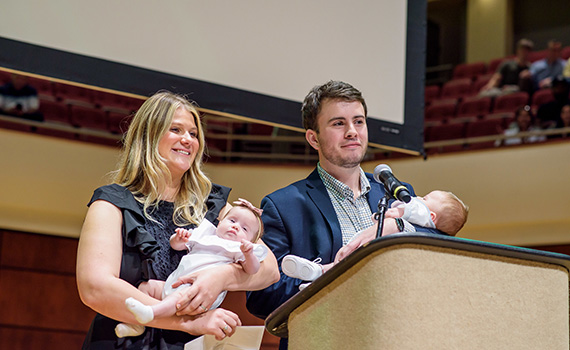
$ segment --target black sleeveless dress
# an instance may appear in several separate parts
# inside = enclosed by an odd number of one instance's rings
[[[166,280],[169,274],[176,269],[181,258],[187,252],[171,250],[169,239],[176,227],[172,219],[175,204],[163,201],[149,212],[157,222],[146,219],[143,212],[143,204],[138,202],[126,188],[116,184],[112,184],[96,189],[88,205],[97,200],[105,200],[116,206],[122,211],[123,219],[122,233],[123,237],[123,253],[121,265],[120,277],[135,286],[150,279]],[[148,327],[142,335],[135,337],[118,338],[115,334],[114,328],[119,322],[97,313],[88,332],[82,348],[92,350],[122,349],[167,350],[183,350],[185,344],[196,337],[184,332],[159,329]],[[226,204],[231,189],[223,186],[213,184],[207,203],[208,210],[205,218],[217,225],[217,218],[220,212]]]

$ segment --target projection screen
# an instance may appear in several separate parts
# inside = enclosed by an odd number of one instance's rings
[[[312,87],[332,79],[349,82],[363,92],[369,111],[370,143],[411,153],[421,153],[423,149],[423,87],[424,81],[426,0],[347,1],[343,0],[285,1],[248,0],[244,1],[214,0],[210,1],[180,0],[165,1],[103,0],[96,2],[12,0],[3,3],[0,19],[0,66],[94,86],[147,96],[162,88],[187,94],[205,109],[300,128],[300,102]]]

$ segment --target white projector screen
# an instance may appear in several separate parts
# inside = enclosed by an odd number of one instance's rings
[[[39,46],[89,60],[72,60],[65,66],[51,68],[38,73],[88,84],[148,95],[162,88],[190,94],[202,107],[293,126],[300,126],[300,113],[296,107],[312,87],[332,79],[349,82],[364,93],[371,118],[389,123],[383,125],[385,137],[377,137],[372,131],[371,142],[390,145],[390,138],[402,138],[409,112],[406,107],[408,85],[412,82],[423,99],[423,75],[416,75],[414,80],[406,79],[411,59],[409,49],[411,10],[416,11],[413,20],[421,22],[425,19],[425,0],[348,1],[344,0],[284,1],[249,0],[245,1],[214,1],[176,0],[168,1],[102,0],[98,2],[13,0],[4,3],[0,15],[0,35],[7,50],[16,51],[15,42],[26,47]],[[134,68],[146,77],[135,77],[135,72],[127,70],[106,69],[104,61]],[[99,75],[113,75],[113,77],[90,77],[84,70],[95,70],[88,62],[98,62]],[[421,53],[418,58],[423,63],[425,40],[420,37],[414,47]],[[288,116],[271,113],[271,105],[277,108],[293,103],[287,109]],[[394,146],[418,151],[418,143],[404,144],[399,140]],[[24,69],[38,69],[35,64],[20,63]],[[113,79],[133,80],[125,84],[112,83]],[[128,87],[148,85],[147,92]],[[0,63],[9,68],[12,63],[7,59]],[[154,83],[141,84],[141,79],[154,80]],[[188,85],[180,82],[185,79],[192,83]],[[66,61],[55,59],[53,64]]]

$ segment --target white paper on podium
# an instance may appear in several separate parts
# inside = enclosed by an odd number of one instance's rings
[[[213,335],[204,335],[185,344],[184,350],[256,350],[260,349],[264,328],[264,326],[239,326],[231,337],[227,337],[220,341],[216,340]]]

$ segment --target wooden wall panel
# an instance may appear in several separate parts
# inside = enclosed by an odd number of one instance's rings
[[[15,268],[75,275],[75,264],[78,239],[16,232],[4,231],[1,247],[0,260],[0,266],[5,267],[11,267]]]
[[[17,326],[45,329],[54,329],[70,331],[86,331],[95,313],[81,303],[77,290],[74,276],[65,276],[49,273],[44,273],[7,269],[3,268],[0,273],[0,324],[7,324]]]
[[[0,349],[25,350],[31,349],[58,350],[63,348],[76,349],[80,348],[91,321],[95,313],[81,302],[77,290],[75,278],[75,264],[78,239],[0,230]],[[263,320],[255,317],[248,312],[245,306],[245,292],[229,292],[222,306],[238,314],[244,325],[264,325]],[[279,339],[265,332],[261,350],[274,350],[278,348]]]
[[[80,349],[85,336],[84,332],[79,333],[75,333],[53,330],[43,330],[24,328],[17,328],[0,326],[0,349],[21,350],[40,349],[45,350],[76,349]]]

